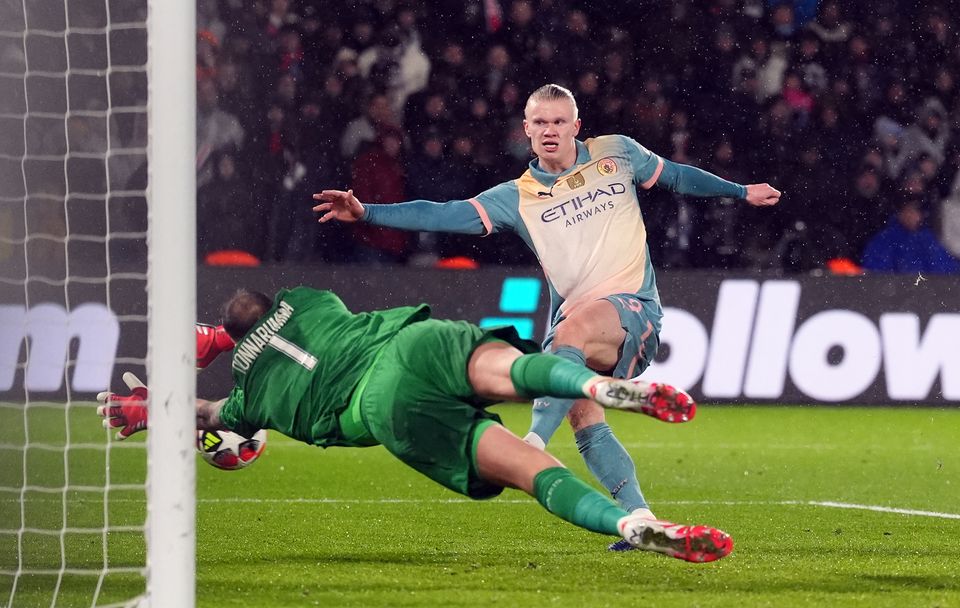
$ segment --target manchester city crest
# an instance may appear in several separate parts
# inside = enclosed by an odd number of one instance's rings
[[[604,158],[598,161],[597,166],[598,171],[602,175],[611,175],[617,172],[618,168],[616,163],[613,159],[608,157],[609,158]]]

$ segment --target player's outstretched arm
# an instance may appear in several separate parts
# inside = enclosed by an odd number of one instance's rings
[[[364,206],[353,194],[352,189],[347,191],[333,190],[324,190],[313,195],[313,199],[320,202],[313,207],[313,211],[321,213],[318,222],[323,223],[334,220],[350,223],[358,221],[364,217]]]
[[[125,372],[122,377],[125,383],[131,391],[130,395],[123,396],[110,392],[102,392],[97,395],[97,399],[102,405],[97,408],[97,414],[103,418],[103,428],[118,428],[116,439],[123,440],[132,435],[147,428],[148,414],[147,409],[148,389],[138,377],[130,372]]]
[[[223,405],[226,400],[210,401],[198,398],[196,408],[196,426],[198,430],[212,431],[217,430],[229,430],[222,422],[220,415],[220,411]]]
[[[97,399],[102,405],[97,408],[97,413],[102,419],[104,428],[114,428],[119,429],[116,435],[117,440],[123,440],[136,433],[148,429],[148,412],[147,403],[149,395],[148,389],[138,377],[130,372],[125,372],[122,379],[131,391],[131,395],[121,395],[111,392],[102,392],[97,395]],[[198,398],[196,402],[196,429],[201,430],[229,430],[223,423],[220,417],[220,411],[225,400],[213,401]]]
[[[776,205],[779,201],[782,192],[765,183],[760,184],[750,184],[745,186],[747,191],[745,199],[750,205],[757,206],[767,206]]]
[[[227,333],[224,327],[221,324],[216,326],[202,323],[195,323],[197,352],[196,353],[196,365],[199,370],[205,368],[222,353],[232,349],[235,345],[234,341]]]
[[[333,220],[348,222],[364,221],[375,225],[405,230],[483,235],[494,229],[486,224],[478,211],[477,204],[468,200],[454,200],[443,202],[418,200],[389,204],[376,204],[364,205],[353,195],[351,191],[325,190],[313,195],[314,200],[322,201],[313,207],[314,211],[321,213],[319,222],[323,223]]]

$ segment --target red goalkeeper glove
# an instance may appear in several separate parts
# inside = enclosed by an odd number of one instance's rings
[[[122,377],[124,381],[131,390],[131,395],[123,396],[110,392],[102,392],[97,395],[97,400],[105,405],[97,407],[97,414],[103,418],[103,428],[119,428],[115,438],[122,440],[135,433],[146,429],[148,416],[147,409],[148,389],[132,372],[125,372]]]
[[[202,369],[206,367],[221,353],[232,349],[235,345],[234,341],[227,333],[222,325],[215,326],[201,323],[197,323],[195,327],[197,348],[196,359],[196,365],[198,369]]]

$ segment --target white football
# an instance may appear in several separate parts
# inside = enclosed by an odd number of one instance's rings
[[[252,437],[248,438],[233,432],[224,430],[217,431],[198,431],[197,442],[197,448],[204,460],[213,466],[225,470],[236,470],[245,468],[254,462],[264,451],[267,435],[266,430],[259,430]]]

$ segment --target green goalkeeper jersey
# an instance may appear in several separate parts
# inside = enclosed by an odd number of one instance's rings
[[[321,446],[342,445],[337,420],[338,416],[347,406],[352,392],[380,349],[404,326],[429,318],[429,306],[424,305],[355,314],[350,312],[335,293],[302,287],[277,292],[274,305],[237,344],[233,352],[232,366],[235,386],[219,413],[224,426],[248,437],[258,429],[273,429],[300,441]]]

